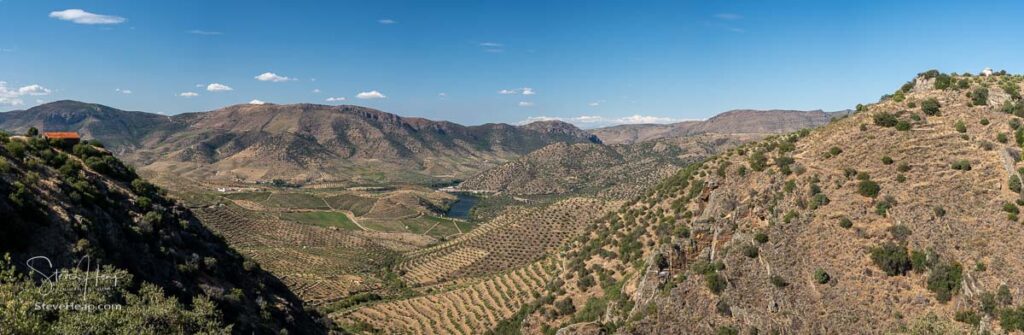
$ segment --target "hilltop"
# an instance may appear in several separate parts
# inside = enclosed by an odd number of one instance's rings
[[[684,169],[637,200],[606,216],[564,249],[566,269],[544,297],[515,323],[530,332],[567,327],[564,331],[603,331],[626,333],[751,333],[760,331],[806,333],[957,333],[1024,330],[1024,307],[1020,307],[1024,265],[1013,256],[1023,253],[1021,219],[1020,145],[1024,145],[1024,103],[1020,102],[1022,76],[1000,75],[992,76],[948,75],[929,70],[875,104],[859,106],[857,112],[818,129],[779,136],[739,147]]]
[[[702,134],[672,139],[664,139],[632,144],[607,145],[588,143],[567,144],[563,143],[552,144],[506,163],[484,171],[469,178],[457,187],[466,190],[508,193],[514,195],[551,195],[556,194],[591,195],[614,199],[629,199],[640,195],[648,189],[687,165],[726,149],[764,137],[741,134]]]
[[[628,144],[668,138],[676,138],[708,133],[731,134],[775,134],[795,131],[800,129],[817,127],[828,123],[834,117],[844,115],[849,111],[836,112],[781,110],[732,110],[717,115],[706,120],[698,121],[687,121],[670,124],[651,124],[621,125],[595,129],[590,131],[605,143],[612,144]]]
[[[104,149],[91,144],[64,145],[37,137],[13,137],[3,134],[0,138],[0,209],[5,221],[0,227],[0,253],[8,256],[0,260],[0,296],[4,297],[5,305],[1,307],[0,329],[15,333],[277,333],[282,330],[297,333],[325,333],[325,327],[303,308],[302,302],[279,280],[236,252],[201,223],[188,208],[165,196],[165,191],[138,177],[135,172]],[[41,303],[56,305],[66,304],[121,305],[123,309],[105,309],[90,311],[33,309]],[[54,276],[59,268],[63,272],[60,278]],[[75,279],[89,276],[86,281]]]

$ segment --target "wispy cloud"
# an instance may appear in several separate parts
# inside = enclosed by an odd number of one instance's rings
[[[115,92],[123,94],[128,95],[133,93],[133,91],[129,89],[125,89],[115,88]]]
[[[179,93],[178,96],[188,98],[199,96],[199,94],[195,92],[181,92],[183,93]]]
[[[249,104],[256,105],[261,105],[266,104],[266,102],[261,100],[255,99],[254,99],[250,101]]]
[[[502,43],[492,42],[483,42],[476,45],[486,52],[499,53],[504,51],[505,47]]]
[[[715,14],[714,17],[723,20],[739,20],[743,18],[741,15],[733,13],[718,13],[720,14]]]
[[[375,90],[370,91],[366,92],[361,92],[356,95],[356,98],[361,99],[382,99],[386,98],[386,96],[380,92]]]
[[[321,93],[321,90],[317,88],[316,88],[312,90],[312,93],[319,94],[317,93]]]
[[[398,22],[392,19],[384,18],[386,19],[380,19],[377,21],[378,23],[386,25],[395,24]]]
[[[346,101],[346,98],[344,97],[330,97],[324,100],[327,102],[339,102]]]
[[[282,76],[271,72],[266,72],[261,74],[254,77],[256,79],[260,81],[269,82],[283,82],[297,80],[294,78],[290,78],[286,76]]]
[[[126,19],[118,16],[97,14],[88,12],[81,9],[66,9],[68,10],[54,11],[49,14],[49,17],[61,20],[68,21],[78,24],[96,25],[100,24],[104,25],[109,24],[118,24],[123,23]]]
[[[217,31],[210,31],[195,29],[196,30],[192,30],[188,31],[189,34],[200,35],[212,36],[217,35],[221,35],[224,33]]]
[[[206,86],[206,90],[212,92],[218,92],[233,91],[233,88],[229,86],[223,84],[217,83],[212,83]]]
[[[8,88],[8,83],[4,81],[0,81],[0,105],[18,106],[24,104],[23,96],[43,96],[51,94],[51,90],[40,85],[36,84],[29,85],[16,88]]]
[[[524,95],[535,95],[536,93],[532,88],[528,87],[522,87],[524,88],[505,89],[499,90],[498,93],[504,95],[515,95],[519,94]]]
[[[637,114],[636,115],[621,117],[611,117],[591,115],[584,115],[573,117],[532,116],[517,123],[519,124],[526,124],[539,121],[559,121],[568,122],[584,128],[592,128],[615,125],[630,124],[663,124],[680,122],[689,120]]]
[[[534,106],[534,102],[520,101],[518,104],[519,107],[530,107]]]

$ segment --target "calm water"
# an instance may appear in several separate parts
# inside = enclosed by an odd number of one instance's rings
[[[458,197],[457,201],[452,204],[449,210],[446,214],[449,217],[466,220],[469,220],[470,210],[479,202],[480,198],[474,195],[467,193],[452,193]]]

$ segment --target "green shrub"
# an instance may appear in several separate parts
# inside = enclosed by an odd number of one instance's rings
[[[990,124],[990,121],[986,118],[984,118],[979,121],[979,123],[982,125],[986,125]]]
[[[1005,202],[1003,206],[1003,211],[1004,211],[1011,214],[1019,214],[1019,208],[1014,204],[1009,202]]]
[[[946,74],[939,74],[935,79],[934,84],[934,88],[940,90],[944,90],[950,88],[952,84],[952,77]]]
[[[772,285],[778,288],[783,288],[788,286],[789,284],[784,278],[776,274],[771,276],[770,281]]]
[[[742,251],[745,256],[749,258],[757,258],[759,254],[759,251],[757,247],[752,245],[747,245],[743,247]]]
[[[876,214],[883,216],[887,215],[888,210],[897,205],[897,201],[891,196],[887,196],[882,199],[876,202],[875,206],[876,210]]]
[[[799,214],[794,210],[790,210],[784,215],[783,220],[784,223],[791,223],[791,221],[799,216]]]
[[[861,196],[873,198],[877,196],[880,191],[880,187],[877,183],[870,180],[860,180],[858,187],[858,194],[863,195]]]
[[[969,324],[976,327],[980,324],[981,318],[975,311],[971,310],[964,310],[956,312],[955,317],[956,321],[964,323]]]
[[[763,233],[759,233],[755,234],[754,239],[756,242],[761,244],[765,243],[769,241],[769,238],[767,234]]]
[[[912,263],[905,247],[896,244],[892,242],[888,242],[879,247],[872,248],[870,253],[872,261],[889,276],[903,275],[912,268]]]
[[[575,306],[570,298],[565,298],[555,302],[554,306],[557,311],[559,315],[573,315],[576,311]]]
[[[883,156],[881,160],[885,165],[889,165],[894,163],[894,161],[891,157],[887,156]]]
[[[831,279],[830,275],[823,269],[819,268],[815,270],[814,277],[816,282],[820,284],[824,284],[828,283]]]
[[[851,228],[853,225],[852,221],[848,218],[846,217],[842,217],[839,222],[839,226],[846,229]]]
[[[921,273],[925,271],[931,267],[928,257],[926,253],[918,250],[913,250],[910,255],[911,259],[911,267],[914,272]]]
[[[721,293],[726,288],[727,284],[726,280],[720,275],[716,272],[704,274],[705,283],[709,290],[713,293],[717,295]]]
[[[894,127],[897,125],[898,121],[897,117],[891,113],[885,112],[880,112],[873,115],[873,120],[875,125],[883,127]]]
[[[1021,191],[1021,182],[1020,178],[1016,175],[1011,175],[1010,179],[1009,180],[1009,187],[1013,192],[1020,193]]]
[[[1000,325],[1003,330],[1007,332],[1019,331],[1024,331],[1024,305],[1016,308],[1005,308],[1000,314]]]
[[[935,98],[930,98],[922,101],[921,106],[922,112],[930,116],[938,115],[940,113],[940,109],[941,105]]]
[[[970,162],[967,160],[960,160],[951,164],[951,168],[955,170],[966,171],[970,171],[972,168]]]
[[[842,153],[844,151],[840,148],[834,146],[829,149],[829,154],[832,156],[836,156]]]
[[[997,141],[1004,144],[1008,141],[1006,133],[1001,133],[997,134]]]
[[[907,172],[911,170],[911,168],[909,164],[904,162],[900,162],[902,163],[898,164],[897,169],[898,172]]]
[[[962,277],[962,266],[956,262],[943,262],[933,268],[928,278],[927,283],[927,288],[936,294],[936,299],[941,302],[948,302],[952,297],[960,288]]]
[[[974,90],[971,94],[971,101],[973,105],[981,106],[982,105],[987,105],[988,95],[989,97],[989,92],[987,88],[981,87]]]
[[[887,229],[891,236],[895,239],[899,241],[905,241],[912,233],[910,229],[907,226],[900,224],[889,227],[888,229]]]
[[[765,156],[764,152],[760,151],[756,151],[751,154],[748,160],[748,162],[752,170],[760,172],[764,170],[767,166],[767,159]]]
[[[965,123],[961,120],[958,120],[954,125],[957,132],[961,133],[965,133],[967,130]]]

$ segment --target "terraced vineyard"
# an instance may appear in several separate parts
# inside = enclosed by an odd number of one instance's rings
[[[518,269],[493,276],[470,285],[443,292],[408,299],[386,302],[367,306],[348,312],[336,313],[332,318],[351,324],[364,324],[388,334],[478,334],[494,328],[499,322],[512,316],[524,305],[533,300],[532,293],[540,291],[544,287],[555,277],[555,263],[549,259],[529,264]]]
[[[304,300],[313,304],[318,304],[342,298],[350,293],[379,288],[380,284],[375,276],[378,269],[387,268],[399,255],[398,250],[409,250],[416,247],[398,240],[384,240],[388,243],[381,243],[379,235],[373,239],[354,232],[283,222],[274,218],[228,205],[218,205],[201,208],[195,211],[204,224],[223,236],[235,248],[281,278]]]
[[[407,253],[405,261],[397,267],[406,281],[416,286],[431,285],[458,278],[483,276],[521,266],[540,259],[567,239],[577,234],[580,229],[614,207],[615,203],[601,200],[582,198],[572,198],[539,208],[513,208],[497,218],[453,240],[431,247]]]

